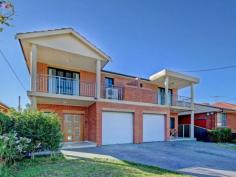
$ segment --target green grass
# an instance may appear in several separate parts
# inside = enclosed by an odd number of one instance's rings
[[[33,160],[26,160],[19,162],[15,165],[5,170],[9,173],[5,176],[10,177],[16,176],[19,177],[119,177],[123,176],[132,177],[160,177],[158,176],[165,177],[170,177],[185,176],[183,175],[172,172],[156,167],[127,162],[127,161],[110,160],[102,159],[85,159],[81,158],[75,159],[67,159],[63,157],[50,158],[43,157],[37,158]]]

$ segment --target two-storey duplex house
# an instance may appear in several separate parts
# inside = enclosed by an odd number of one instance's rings
[[[61,126],[65,142],[93,141],[98,145],[130,143],[137,143],[169,140],[177,135],[178,119],[178,113],[184,111],[192,111],[191,126],[191,137],[194,137],[193,133],[194,99],[194,85],[199,83],[199,79],[194,77],[168,70],[163,70],[153,75],[146,79],[103,70],[103,69],[111,60],[111,58],[74,30],[69,28],[55,30],[21,33],[16,36],[20,43],[31,78],[31,88],[28,94],[33,108],[47,112],[56,112],[60,118]],[[189,98],[178,96],[178,90],[187,87],[191,89]]]

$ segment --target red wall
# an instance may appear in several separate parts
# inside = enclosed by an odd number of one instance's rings
[[[195,118],[194,123],[197,127],[198,126],[209,129],[215,129],[216,125],[216,113],[208,115],[206,114],[208,113],[201,113],[199,114],[195,114]],[[191,115],[186,115],[182,116],[179,116],[179,124],[190,124],[191,119]]]

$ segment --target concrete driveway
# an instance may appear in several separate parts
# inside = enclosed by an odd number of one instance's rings
[[[189,174],[196,176],[236,176],[236,150],[227,149],[216,144],[191,141],[183,141],[181,142],[161,142],[138,144],[112,145],[93,148],[81,149],[76,149],[64,151],[65,155],[66,154],[74,155],[84,157],[98,157],[113,158],[135,162],[149,165],[158,166],[167,169]]]

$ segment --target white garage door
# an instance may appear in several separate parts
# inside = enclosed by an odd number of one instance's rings
[[[150,114],[143,114],[143,142],[163,141],[165,140],[165,120],[164,115]]]
[[[116,112],[103,112],[102,115],[102,144],[105,145],[112,144],[116,144],[133,143],[133,115],[132,113]]]

